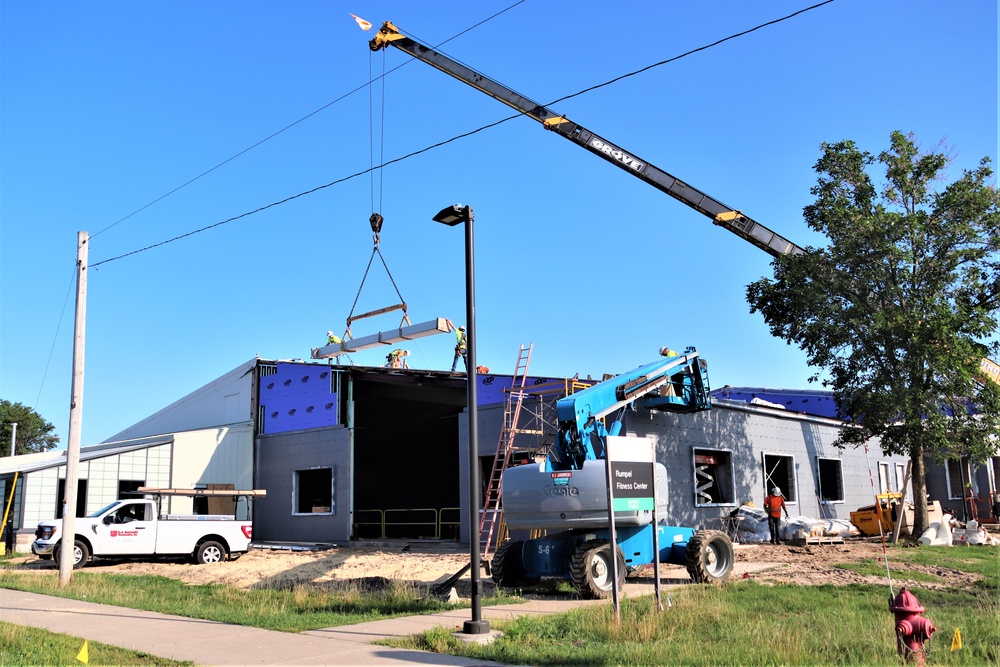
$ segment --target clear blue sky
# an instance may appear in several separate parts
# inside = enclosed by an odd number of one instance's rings
[[[744,286],[770,272],[768,256],[649,186],[523,118],[390,166],[376,180],[363,176],[161,247],[102,265],[90,272],[83,444],[97,443],[252,358],[307,358],[329,328],[342,333],[373,246],[367,220],[374,209],[385,215],[381,249],[416,323],[443,316],[464,322],[463,230],[433,224],[430,216],[452,202],[471,204],[476,211],[478,360],[496,372],[511,373],[520,343],[535,343],[532,374],[566,376],[623,372],[654,359],[659,346],[696,346],[709,361],[712,384],[804,388],[811,373],[801,352],[770,336],[761,316],[748,313]],[[451,2],[46,2],[1,1],[0,397],[36,408],[67,440],[73,325],[73,281],[77,230],[90,232],[92,264],[216,223],[368,168],[378,158],[393,159],[511,115],[505,106],[424,64],[415,61],[388,75],[371,97],[367,88],[329,104],[406,59],[397,49],[372,55],[350,12],[379,25],[386,19],[426,43],[441,43],[511,5],[514,1]],[[885,149],[892,130],[913,132],[926,148],[946,141],[956,157],[951,176],[997,152],[997,2],[839,1],[557,105],[552,108],[803,245],[823,244],[802,223],[821,143],[851,139],[873,154]],[[557,7],[539,0],[526,0],[443,46],[451,55],[543,104],[807,7],[811,2],[577,2]],[[411,344],[413,367],[448,369],[452,354],[451,337],[439,336]],[[396,294],[377,258],[355,312],[395,304]],[[314,115],[123,221],[126,216],[325,105]],[[388,315],[354,325],[355,336],[395,326],[399,317]],[[384,357],[376,351],[352,355],[357,364],[379,365]]]

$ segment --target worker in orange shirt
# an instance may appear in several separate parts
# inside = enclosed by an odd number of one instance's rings
[[[768,517],[768,523],[772,544],[779,544],[781,514],[783,510],[786,520],[788,517],[788,513],[784,498],[779,487],[774,487],[769,495],[767,495],[764,501],[764,508]]]

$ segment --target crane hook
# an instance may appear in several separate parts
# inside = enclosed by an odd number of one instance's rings
[[[373,212],[369,220],[373,233],[373,238],[375,247],[378,247],[380,240],[379,235],[384,219],[380,214]]]

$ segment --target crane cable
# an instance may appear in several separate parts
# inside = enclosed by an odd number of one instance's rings
[[[99,261],[90,264],[90,268],[95,269],[102,265],[151,250],[256,214],[342,183],[371,172],[372,167],[337,179],[231,217],[144,247]],[[619,81],[719,45],[730,40],[746,35],[762,28],[788,20],[805,12],[814,10],[834,0],[824,1],[785,16],[718,40],[714,42],[617,77],[613,79],[551,101],[544,106],[552,106],[560,102],[576,97]],[[474,129],[435,143],[381,163],[378,168],[401,162],[495,127],[512,120],[525,116],[520,112]],[[440,44],[443,44],[493,18],[503,12],[492,16]],[[111,225],[116,225],[132,215],[155,203],[158,199]],[[410,62],[408,61],[386,72],[390,73]],[[508,10],[520,3],[518,2],[502,11]],[[344,95],[341,99],[361,88]],[[174,191],[160,197],[164,198]],[[187,183],[174,190],[184,187]],[[213,168],[221,167],[223,163]],[[321,109],[312,114],[318,113]]]
[[[373,211],[369,219],[373,234],[373,248],[356,295],[347,319],[347,327],[344,337],[346,339],[351,336],[350,326],[354,312],[370,270],[374,258],[377,253],[380,260],[400,301],[405,321],[407,317],[407,304],[401,293],[380,249],[380,233],[384,219],[381,214],[384,188],[383,176],[385,163],[384,156],[385,99],[386,63],[385,52],[382,51],[382,74],[377,78],[381,81],[379,157],[377,166],[374,158],[375,148],[375,112],[374,87],[375,78],[372,63],[376,53],[371,54],[369,66],[369,105],[370,167],[368,171],[370,178],[370,200]],[[378,207],[375,202],[376,172],[378,172]]]
[[[383,51],[382,58],[382,74],[376,78],[373,71],[373,62],[375,54],[371,54],[369,61],[369,81],[368,85],[369,95],[369,128],[370,146],[369,150],[370,162],[370,191],[371,207],[373,212],[381,214],[383,197],[384,168],[383,170],[384,158],[385,95],[386,59]],[[374,157],[375,141],[375,121],[374,116],[375,110],[374,89],[376,80],[380,81],[380,90],[381,94],[380,107],[381,115],[380,119],[379,158],[377,164]],[[378,205],[376,208],[375,197],[375,189],[376,171],[378,175]]]

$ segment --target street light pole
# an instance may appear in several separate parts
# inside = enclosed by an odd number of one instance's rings
[[[439,212],[432,220],[451,226],[464,222],[465,226],[466,309],[467,313],[466,333],[467,341],[466,365],[467,369],[467,396],[469,427],[468,431],[469,445],[469,519],[471,552],[472,620],[464,622],[463,633],[473,635],[490,634],[489,620],[483,620],[481,603],[482,591],[481,579],[479,503],[480,476],[478,446],[476,351],[474,247],[474,213],[472,207],[456,204]]]

